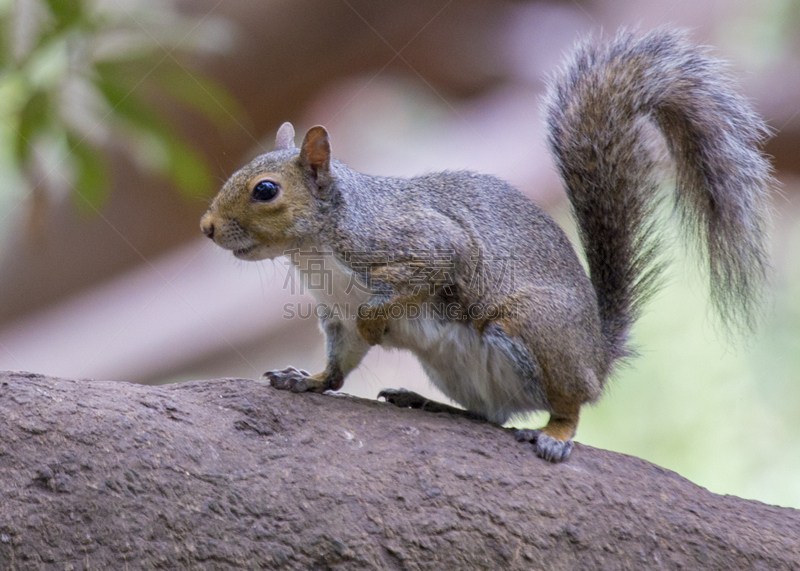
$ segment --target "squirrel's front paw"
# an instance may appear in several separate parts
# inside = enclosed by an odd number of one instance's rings
[[[269,379],[271,386],[277,389],[284,390],[290,390],[293,392],[305,392],[314,389],[314,384],[310,375],[307,371],[292,367],[288,367],[282,370],[270,371],[266,372],[263,376]]]
[[[573,440],[559,440],[546,434],[541,430],[536,430],[522,429],[516,431],[516,439],[521,442],[531,442],[537,455],[542,458],[551,462],[556,463],[565,461],[570,455],[573,445]]]

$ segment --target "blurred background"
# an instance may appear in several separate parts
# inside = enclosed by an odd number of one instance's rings
[[[676,245],[668,283],[634,331],[642,356],[615,377],[603,401],[584,413],[577,441],[639,456],[676,471],[710,490],[800,508],[800,0],[572,0],[554,1],[446,0],[236,0],[0,0],[0,368],[69,377],[157,383],[226,376],[258,378],[265,370],[293,365],[314,371],[324,366],[323,338],[312,318],[286,318],[284,304],[311,303],[292,289],[292,274],[283,260],[244,264],[202,237],[197,224],[208,202],[227,176],[257,154],[271,150],[276,127],[288,119],[296,125],[299,140],[307,127],[323,123],[330,131],[335,156],[364,173],[407,176],[435,170],[465,168],[496,174],[512,182],[575,234],[563,191],[545,146],[538,103],[547,76],[579,37],[612,33],[622,26],[680,25],[728,61],[746,93],[777,133],[767,146],[782,186],[774,192],[774,277],[759,334],[731,344],[709,312],[703,278],[687,254]],[[409,387],[441,400],[410,354],[374,349],[343,390],[372,399],[382,387]],[[516,424],[534,426],[546,419],[537,415]]]

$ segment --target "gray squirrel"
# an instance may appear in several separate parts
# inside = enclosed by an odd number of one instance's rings
[[[407,179],[364,175],[331,158],[329,135],[323,126],[311,127],[298,150],[294,144],[294,128],[287,122],[278,130],[275,149],[254,159],[227,181],[200,222],[203,233],[242,260],[261,260],[289,253],[301,276],[309,278],[314,259],[322,260],[332,284],[310,292],[330,309],[320,319],[327,343],[327,367],[317,375],[293,368],[265,373],[273,387],[296,392],[338,390],[373,345],[411,350],[437,388],[466,410],[433,402],[404,389],[382,391],[379,396],[399,406],[459,412],[500,424],[535,409],[550,412],[549,423],[538,431],[518,431],[518,439],[531,442],[538,455],[555,463],[569,457],[581,406],[598,400],[617,363],[632,355],[628,335],[646,300],[655,290],[661,270],[657,209],[660,183],[646,129],[653,124],[662,132],[676,169],[675,207],[688,238],[701,247],[708,270],[713,304],[727,325],[753,325],[767,272],[766,229],[771,168],[760,148],[769,131],[747,100],[735,91],[723,63],[689,42],[684,32],[662,28],[643,35],[622,31],[609,43],[584,42],[577,47],[564,68],[551,81],[545,103],[548,140],[573,209],[588,266],[588,276],[562,228],[520,192],[496,177],[464,171],[434,173]]]

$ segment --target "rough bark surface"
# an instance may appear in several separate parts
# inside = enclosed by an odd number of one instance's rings
[[[577,444],[568,463],[553,466],[535,457],[531,446],[516,442],[510,431],[446,414],[397,409],[388,404],[337,396],[280,392],[254,380],[223,379],[154,387],[121,383],[56,379],[25,373],[0,373],[0,569],[216,569],[249,568],[337,569],[800,569],[800,512],[727,496],[717,496],[673,473],[638,459]]]

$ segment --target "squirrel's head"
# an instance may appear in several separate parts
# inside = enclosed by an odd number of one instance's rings
[[[248,260],[260,260],[279,256],[288,248],[315,234],[318,217],[318,203],[332,180],[330,169],[330,145],[328,133],[323,126],[315,126],[308,131],[299,150],[294,143],[294,128],[287,121],[278,130],[274,151],[259,156],[233,175],[224,185],[201,220],[201,230],[219,246],[232,251],[237,258]]]

